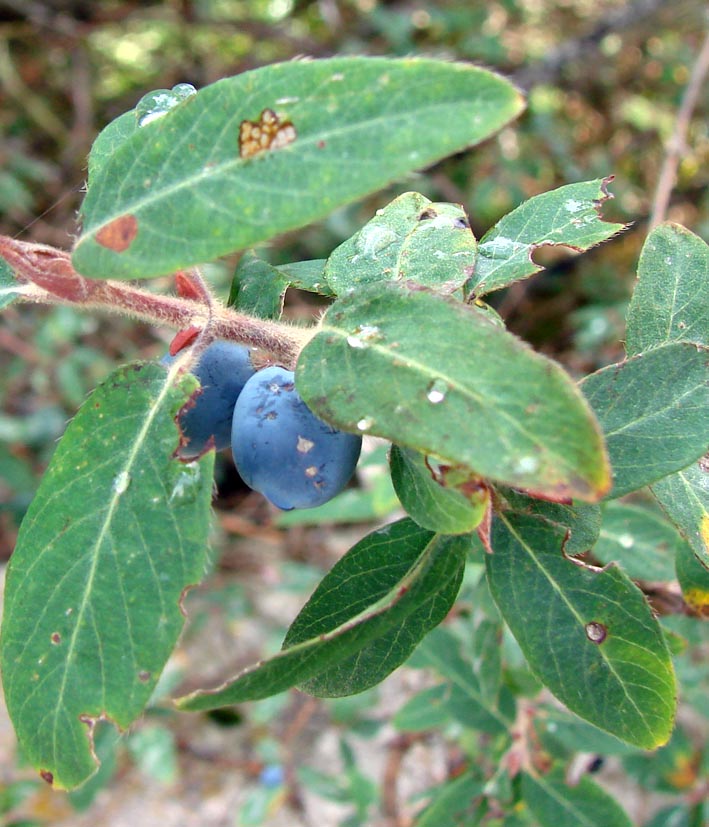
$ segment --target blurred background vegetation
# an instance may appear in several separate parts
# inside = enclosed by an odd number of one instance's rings
[[[528,95],[528,111],[493,140],[336,213],[324,222],[277,240],[260,253],[275,263],[326,256],[398,193],[414,189],[435,200],[464,204],[477,237],[524,199],[563,184],[613,175],[614,200],[604,206],[606,218],[631,223],[627,232],[584,256],[549,248],[537,254],[547,271],[494,296],[494,302],[512,329],[580,375],[621,357],[624,316],[663,165],[676,128],[678,111],[707,33],[707,8],[700,0],[496,0],[487,3],[468,0],[163,0],[0,0],[0,233],[68,249],[77,229],[89,148],[98,131],[151,90],[188,82],[199,88],[218,79],[276,61],[343,54],[422,55],[480,63],[511,77]],[[66,308],[44,309],[14,305],[0,319],[0,558],[11,554],[20,520],[64,426],[88,393],[118,362],[161,355],[172,332],[109,318],[81,316]],[[284,525],[260,498],[245,491],[227,460],[219,464],[215,545],[220,557],[210,598],[224,617],[244,618],[258,610],[242,581],[249,573],[281,594],[302,596],[347,544],[318,526]],[[709,238],[709,98],[705,84],[690,119],[666,216]],[[322,704],[284,699],[289,714],[257,704],[250,718],[256,753],[237,767],[253,779],[280,756],[269,722],[279,720],[291,739],[321,713]],[[331,796],[361,801],[365,811],[376,797],[344,747],[339,748],[351,791],[329,789]],[[196,748],[186,735],[150,737],[132,745],[134,756],[169,755]],[[374,516],[392,507],[391,491],[375,477],[381,454],[373,453],[373,492],[362,514]],[[243,823],[259,824],[280,785],[264,783],[263,794]],[[234,260],[209,267],[209,276],[226,298]],[[353,721],[359,700],[328,707],[329,721]],[[311,312],[304,299],[294,294],[287,305],[293,317]],[[279,621],[261,630],[273,648],[278,645]],[[213,608],[203,605],[198,615],[207,623]]]

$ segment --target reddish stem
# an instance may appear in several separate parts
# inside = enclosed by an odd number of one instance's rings
[[[208,331],[210,338],[227,339],[263,349],[286,367],[293,368],[301,350],[314,333],[312,329],[299,328],[282,323],[254,318],[222,306],[192,299],[151,293],[126,282],[86,279],[74,270],[69,253],[46,246],[20,241],[0,235],[0,254],[14,270],[17,280],[41,289],[20,295],[20,300],[48,303],[59,303],[128,315],[151,323],[169,326],[179,330],[195,327]],[[191,285],[201,287],[202,299],[206,288],[192,274]]]

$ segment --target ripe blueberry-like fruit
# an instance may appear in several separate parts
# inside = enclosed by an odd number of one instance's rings
[[[235,403],[245,384],[255,373],[248,347],[232,342],[216,341],[206,348],[193,371],[200,381],[201,389],[192,406],[181,413],[179,421],[185,443],[180,448],[179,453],[183,458],[195,457],[204,452],[212,439],[216,451],[228,447],[231,438],[232,418]],[[168,365],[176,358],[168,355],[163,358],[163,364]]]
[[[293,372],[275,365],[260,371],[248,380],[233,409],[232,448],[236,468],[244,481],[281,509],[306,508],[321,505],[342,491],[354,472],[361,448],[361,437],[337,430],[314,415],[296,391]]]

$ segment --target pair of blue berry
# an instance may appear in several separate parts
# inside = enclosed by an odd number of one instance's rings
[[[180,453],[184,458],[197,457],[212,445],[218,450],[231,446],[237,470],[246,484],[283,510],[314,507],[323,504],[342,491],[353,474],[360,454],[361,437],[335,429],[312,413],[296,390],[293,372],[276,365],[255,372],[247,347],[235,343],[218,341],[206,348],[194,370],[202,389],[190,408],[181,413],[179,423],[184,437]],[[173,358],[167,357],[163,361],[168,364]]]

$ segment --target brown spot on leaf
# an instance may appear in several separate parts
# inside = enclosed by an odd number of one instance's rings
[[[150,672],[146,670],[141,670],[138,674],[138,680],[141,682],[146,683],[150,680],[151,676]]]
[[[239,154],[242,159],[250,158],[268,150],[274,150],[282,148],[296,140],[297,134],[292,122],[286,119],[282,119],[272,110],[267,108],[262,111],[258,121],[245,120],[241,122],[239,130]]]
[[[434,208],[430,207],[427,207],[419,214],[418,219],[420,221],[425,220],[429,220],[435,218],[438,214]]]
[[[51,634],[51,641],[54,645],[58,645],[61,641],[61,637],[59,633],[55,632]]]
[[[100,245],[118,253],[123,252],[129,248],[134,240],[138,232],[138,222],[134,215],[127,214],[115,219],[100,229],[96,235],[96,240]]]
[[[53,773],[47,770],[40,770],[40,775],[43,780],[52,786],[54,780]]]
[[[586,635],[589,640],[594,643],[599,644],[603,643],[607,636],[607,628],[601,623],[593,621],[586,624],[585,629]]]

